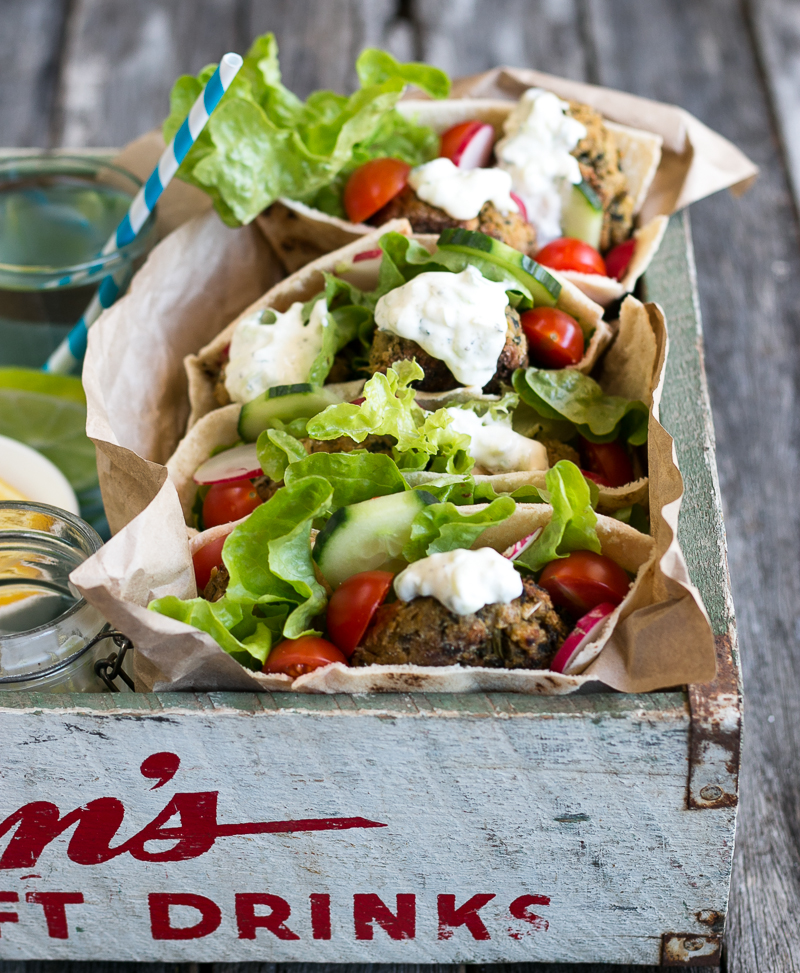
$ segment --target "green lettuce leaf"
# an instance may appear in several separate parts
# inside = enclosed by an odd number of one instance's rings
[[[400,78],[405,82],[422,89],[434,98],[441,99],[448,97],[450,89],[450,81],[447,75],[439,69],[420,62],[399,63],[388,53],[379,49],[368,48],[361,53],[356,62],[356,71],[362,87],[379,84],[393,78]]]
[[[303,459],[307,454],[299,440],[282,429],[270,428],[265,430],[259,435],[256,447],[258,459],[264,473],[274,482],[279,482],[284,479],[285,471],[289,464]]]
[[[432,554],[470,547],[477,538],[488,526],[502,522],[514,512],[516,505],[512,498],[504,496],[496,499],[485,509],[462,515],[458,506],[452,503],[431,504],[419,512],[412,523],[410,537],[401,554],[407,561],[412,562]]]
[[[149,609],[199,629],[212,636],[222,648],[242,665],[251,670],[259,670],[265,663],[274,642],[280,639],[286,613],[285,609],[270,617],[257,616],[253,606],[233,602],[225,596],[216,602],[209,602],[202,598],[182,600],[173,595],[150,602]]]
[[[413,83],[439,98],[450,88],[445,74],[422,64],[400,64],[383,51],[365,50],[357,62],[362,88],[348,98],[328,91],[315,92],[304,103],[282,85],[275,36],[267,33],[254,41],[235,79],[179,168],[179,177],[209,193],[222,219],[230,225],[246,224],[281,195],[309,203],[351,163],[358,147],[372,142],[379,136],[384,143],[390,134],[385,125],[386,116],[401,117],[393,110],[407,84]],[[208,65],[197,77],[183,76],[176,81],[170,97],[170,113],[163,126],[164,139],[171,140],[216,66]],[[424,142],[430,152],[432,132],[409,143]],[[408,133],[410,126],[404,120],[402,127]]]
[[[593,442],[607,442],[619,438],[634,445],[640,445],[647,441],[649,411],[644,402],[606,395],[598,383],[591,378],[573,369],[549,370],[531,367],[515,371],[512,381],[514,388],[524,402],[546,419],[569,421],[578,433]]]
[[[588,550],[600,553],[601,549],[596,530],[597,517],[592,507],[592,495],[588,483],[576,465],[563,459],[546,473],[546,491],[542,491],[544,499],[553,506],[553,516],[535,542],[516,559],[516,563],[536,572],[542,569],[547,563],[577,550]]]
[[[385,454],[358,451],[346,453],[314,453],[289,466],[284,476],[287,487],[309,476],[322,478],[329,483],[333,491],[330,503],[330,513],[334,512],[340,508],[376,497],[402,492],[409,488],[393,459]]]
[[[313,520],[328,511],[332,494],[332,487],[322,477],[309,477],[277,491],[271,499],[254,510],[245,522],[236,527],[226,540],[223,549],[223,561],[231,576],[226,594],[228,601],[245,604],[283,603],[291,607],[283,632],[286,638],[296,638],[311,631],[311,621],[326,605],[325,589],[317,582],[311,557],[310,533]]]
[[[308,435],[317,440],[330,440],[346,436],[360,443],[369,435],[391,436],[398,440],[393,454],[400,469],[414,471],[428,468],[438,472],[467,474],[475,463],[469,453],[470,437],[454,430],[451,417],[444,408],[427,415],[415,402],[415,393],[410,384],[425,377],[423,370],[415,361],[401,360],[387,370],[387,374],[377,373],[363,386],[363,404],[342,403],[330,406],[307,422]]]

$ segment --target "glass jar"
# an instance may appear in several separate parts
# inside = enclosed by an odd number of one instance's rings
[[[142,182],[135,175],[102,159],[85,156],[27,154],[0,159],[0,364],[40,368],[82,315],[103,277],[134,265],[155,242],[155,215],[151,214],[135,239],[128,245],[104,255],[99,253],[124,216]]]
[[[106,628],[107,623],[99,611],[86,602],[69,580],[69,573],[101,547],[102,539],[88,524],[62,509],[43,504],[11,501],[0,503],[0,691],[13,690],[54,693],[102,692],[108,689],[95,671],[94,663],[109,651],[107,640],[90,646],[90,642]]]

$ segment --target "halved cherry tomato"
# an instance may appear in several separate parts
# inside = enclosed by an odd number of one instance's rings
[[[358,168],[351,174],[344,189],[343,204],[346,212],[351,222],[360,223],[376,213],[404,188],[411,167],[407,163],[391,158],[377,158],[369,161]]]
[[[581,437],[580,450],[585,460],[585,465],[589,471],[600,476],[610,487],[619,487],[631,482],[634,478],[632,466],[630,458],[624,447],[617,441],[602,443],[593,443]]]
[[[532,362],[540,367],[558,369],[577,364],[583,357],[585,344],[583,332],[575,319],[557,308],[545,307],[537,307],[522,313],[521,324],[528,341],[530,358]]]
[[[246,516],[263,502],[249,479],[241,479],[228,482],[212,484],[203,502],[203,524],[205,529],[234,521]]]
[[[564,558],[551,561],[543,570],[538,583],[550,594],[554,604],[582,616],[601,603],[606,602],[616,605],[622,601],[629,590],[630,582],[627,573],[609,557],[589,551],[576,551]]]
[[[543,247],[534,257],[537,262],[547,267],[560,271],[574,271],[589,274],[597,274],[606,276],[607,272],[605,263],[601,254],[587,243],[573,238],[563,237],[555,240]]]
[[[213,568],[222,566],[222,548],[227,536],[227,534],[205,545],[193,554],[193,564],[197,588],[201,594],[210,580]]]
[[[327,631],[331,639],[349,658],[360,643],[375,613],[384,600],[391,587],[394,576],[391,572],[374,570],[357,573],[344,581],[330,598],[327,611]]]
[[[298,639],[285,640],[272,649],[262,670],[264,673],[283,674],[296,677],[335,662],[347,663],[345,656],[335,645],[325,639],[315,636],[304,636]]]
[[[608,276],[620,280],[625,274],[632,258],[636,245],[636,240],[632,238],[619,244],[610,250],[605,257],[605,263]]]

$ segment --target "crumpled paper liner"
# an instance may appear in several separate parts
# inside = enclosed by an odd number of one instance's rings
[[[165,477],[163,465],[183,435],[189,413],[184,357],[216,336],[238,313],[283,276],[283,269],[266,240],[255,227],[227,229],[211,210],[182,225],[154,248],[141,270],[135,275],[128,293],[105,312],[90,332],[82,379],[87,393],[87,432],[98,448],[98,471],[111,532],[119,530],[154,497]]]

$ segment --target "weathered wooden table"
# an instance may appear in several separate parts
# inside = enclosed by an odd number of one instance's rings
[[[760,180],[742,201],[721,195],[696,205],[692,214],[709,379],[748,701],[741,811],[725,963],[727,971],[800,971],[799,750],[797,745],[800,573],[796,569],[800,524],[797,481],[795,383],[800,274],[795,194],[800,187],[800,154],[796,78],[800,18],[791,0],[661,0],[645,4],[630,0],[398,0],[293,0],[141,0],[3,0],[0,39],[0,141],[5,145],[118,145],[155,124],[166,112],[166,94],[175,75],[217,58],[223,49],[244,49],[254,33],[274,28],[280,41],[285,82],[302,94],[320,85],[345,90],[353,85],[352,62],[361,46],[379,43],[399,56],[425,58],[457,75],[482,70],[496,63],[527,65],[681,104],[730,138],[763,167]],[[20,970],[20,963],[3,963],[2,973]],[[546,973],[567,973],[568,967],[545,967]],[[231,968],[215,962],[215,973]]]

